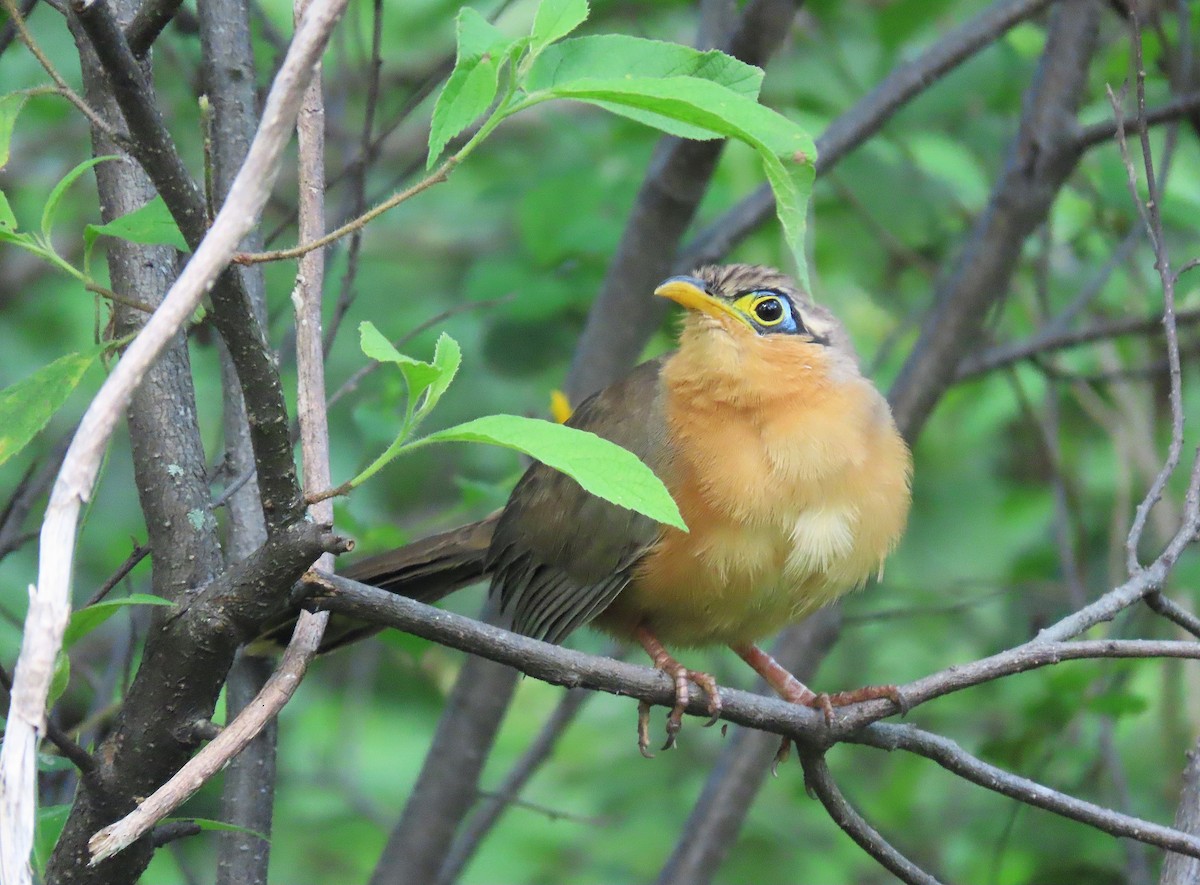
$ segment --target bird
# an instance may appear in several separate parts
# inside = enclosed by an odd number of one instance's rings
[[[709,265],[666,280],[653,293],[685,308],[677,350],[637,366],[627,376],[580,403],[566,423],[601,436],[633,452],[665,482],[687,526],[687,532],[595,497],[566,475],[536,461],[523,473],[502,510],[482,520],[352,564],[344,576],[430,603],[485,576],[513,631],[556,644],[585,624],[641,646],[675,686],[675,702],[667,717],[667,748],[674,745],[694,684],[706,694],[712,723],[720,714],[720,692],[712,676],[679,663],[671,650],[727,645],[787,701],[822,709],[830,720],[833,707],[879,697],[900,701],[894,686],[874,686],[833,695],[812,692],[756,643],[882,574],[883,564],[902,536],[910,509],[912,460],[885,398],[862,372],[847,332],[834,315],[778,270],[754,264]],[[639,749],[649,754],[648,704],[639,705]]]

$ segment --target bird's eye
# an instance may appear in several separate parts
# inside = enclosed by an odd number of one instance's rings
[[[772,326],[781,322],[785,317],[785,309],[781,300],[775,296],[764,296],[754,301],[751,307],[753,313],[758,322],[765,326]]]

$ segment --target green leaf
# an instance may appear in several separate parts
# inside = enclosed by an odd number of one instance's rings
[[[587,19],[589,12],[587,0],[543,0],[537,10],[531,36],[530,53],[536,56],[541,53],[548,45],[561,39],[574,30]]]
[[[615,444],[589,432],[542,420],[510,415],[492,415],[473,420],[430,435],[420,440],[419,444],[459,441],[487,443],[521,451],[572,477],[587,491],[605,500],[645,515],[662,523],[686,530],[681,514],[663,483],[637,456]]]
[[[43,871],[52,851],[64,828],[72,806],[69,804],[42,806],[37,811],[34,851],[34,863],[39,871]]]
[[[48,694],[47,706],[52,707],[65,691],[69,683],[71,672],[70,661],[65,649],[61,649],[56,656],[53,674]]]
[[[498,47],[506,47],[511,41],[479,12],[470,7],[464,7],[460,11],[456,20],[457,50],[456,58],[458,62],[479,57],[486,53],[503,54],[505,50]]]
[[[432,168],[440,157],[447,143],[465,129],[488,109],[497,94],[502,56],[486,55],[480,58],[469,60],[455,67],[439,97],[432,118],[429,139],[428,169]]]
[[[75,770],[75,764],[65,757],[38,752],[37,757],[37,767],[39,772],[51,772],[70,771]]]
[[[72,614],[64,635],[63,648],[69,648],[81,638],[96,629],[122,608],[134,605],[146,605],[173,606],[172,601],[148,594],[132,594],[128,597],[100,602],[77,611]]]
[[[27,99],[27,95],[20,93],[12,93],[0,97],[0,170],[7,164],[10,154],[11,141],[17,118]]]
[[[547,48],[531,68],[525,86],[528,92],[550,90],[582,80],[611,79],[618,70],[622,77],[652,79],[674,77],[690,77],[715,83],[748,98],[757,99],[764,75],[762,70],[716,50],[702,51],[676,44],[631,36],[610,34],[572,38]]]
[[[391,362],[398,363],[408,359],[399,352],[377,328],[369,321],[360,322],[360,348],[367,357],[378,362]]]
[[[805,288],[809,287],[804,246],[807,202],[812,188],[816,150],[811,137],[798,125],[754,100],[711,81],[689,77],[672,77],[661,79],[629,77],[620,79],[588,79],[561,83],[548,90],[549,95],[592,103],[612,109],[631,108],[641,112],[643,120],[671,132],[670,120],[706,131],[713,136],[734,137],[750,145],[758,153],[776,200],[776,210],[798,269],[798,275]],[[668,121],[667,126],[654,121]],[[542,98],[529,96],[534,102]]]
[[[165,822],[172,822],[195,823],[201,830],[210,831],[223,831],[244,833],[255,837],[269,843],[271,839],[262,832],[230,823],[210,819],[191,817],[172,817],[165,819]]]
[[[0,236],[6,235],[15,235],[18,226],[16,218],[4,193],[0,190]]]
[[[0,391],[0,465],[26,446],[65,402],[88,368],[111,343],[107,342],[86,350],[61,357],[28,377]]]
[[[432,168],[441,155],[447,143],[487,110],[497,95],[500,68],[509,49],[516,41],[510,40],[472,8],[464,7],[459,13],[457,21],[457,61],[435,105],[430,128],[427,168]]]
[[[189,252],[189,247],[161,195],[157,195],[138,209],[102,225],[88,224],[85,228],[84,237],[89,253],[98,236],[106,235],[145,245],[170,245],[182,252]]]
[[[48,198],[42,214],[41,229],[43,235],[48,241],[60,202],[67,189],[88,170],[102,162],[120,159],[117,155],[106,155],[85,160],[74,167],[55,185]]]
[[[425,363],[399,353],[369,321],[360,324],[360,345],[365,355],[380,362],[390,362],[398,365],[405,379],[408,390],[405,420],[399,434],[383,453],[347,484],[354,488],[372,476],[404,450],[413,431],[423,418],[432,410],[451,384],[461,363],[461,349],[455,340],[444,333],[438,339],[432,361]]]
[[[409,413],[427,414],[438,402],[452,381],[461,363],[461,349],[455,340],[444,333],[438,339],[432,361],[427,363],[402,354],[367,320],[360,324],[360,347],[365,355],[379,362],[390,362],[399,366],[408,386],[409,400]]]

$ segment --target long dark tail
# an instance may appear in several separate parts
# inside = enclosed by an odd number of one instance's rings
[[[487,574],[486,560],[492,534],[499,517],[498,512],[482,520],[416,541],[397,549],[356,561],[338,573],[344,577],[432,605],[453,592],[479,580]],[[319,652],[325,653],[379,632],[379,626],[336,616],[328,624]],[[296,615],[290,614],[268,624],[260,637],[247,649],[252,652],[285,646],[295,625]]]

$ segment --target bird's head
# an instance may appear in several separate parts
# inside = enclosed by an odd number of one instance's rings
[[[816,304],[786,276],[769,267],[744,264],[700,267],[691,275],[671,277],[658,287],[654,294],[673,300],[695,313],[693,321],[713,330],[721,329],[736,337],[794,336],[793,340],[823,347],[848,348],[849,342],[841,325],[828,310]]]

